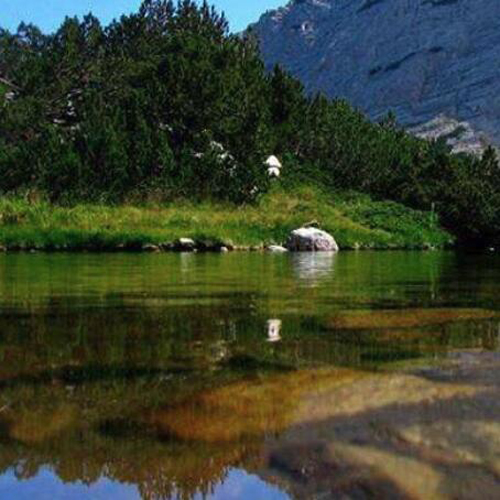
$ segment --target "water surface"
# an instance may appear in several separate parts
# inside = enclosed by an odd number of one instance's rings
[[[0,254],[0,499],[173,499],[416,498],[471,499],[500,497],[500,258],[493,255],[462,255],[450,252],[365,252],[361,253],[285,255],[238,254],[218,255],[87,255]]]

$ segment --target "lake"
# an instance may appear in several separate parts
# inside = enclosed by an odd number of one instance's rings
[[[500,499],[500,257],[442,252],[348,252],[337,254],[272,255],[268,254],[0,254],[0,499],[142,499],[146,500],[235,499]]]

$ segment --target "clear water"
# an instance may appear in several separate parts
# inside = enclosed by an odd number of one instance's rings
[[[493,255],[462,255],[450,252],[364,252],[360,253],[285,255],[238,254],[218,255],[36,255],[0,254],[0,499],[195,499],[386,498],[457,499],[500,498],[500,258]]]

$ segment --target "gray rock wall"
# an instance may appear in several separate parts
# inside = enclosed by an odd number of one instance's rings
[[[262,52],[266,65],[270,68],[278,62],[303,81],[309,91],[322,91],[333,97],[344,97],[376,119],[392,109],[401,123],[413,127],[429,122],[440,116],[469,124],[473,130],[480,131],[484,138],[500,146],[500,0],[294,0],[285,7],[265,14],[253,28],[260,39]]]

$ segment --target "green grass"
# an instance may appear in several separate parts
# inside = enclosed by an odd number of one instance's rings
[[[43,201],[29,202],[22,198],[0,198],[0,245],[8,249],[77,250],[109,250],[121,247],[139,249],[146,244],[156,244],[172,242],[179,237],[188,237],[198,240],[229,242],[238,246],[249,246],[283,243],[291,230],[313,220],[335,237],[341,248],[415,248],[442,247],[453,243],[452,236],[440,228],[430,213],[418,212],[392,202],[376,202],[366,196],[354,193],[329,194],[312,187],[301,187],[291,191],[275,190],[261,198],[258,204],[239,207],[227,204],[211,203],[192,204],[181,201],[170,205],[108,206],[93,204],[80,204],[73,207],[55,206]]]

